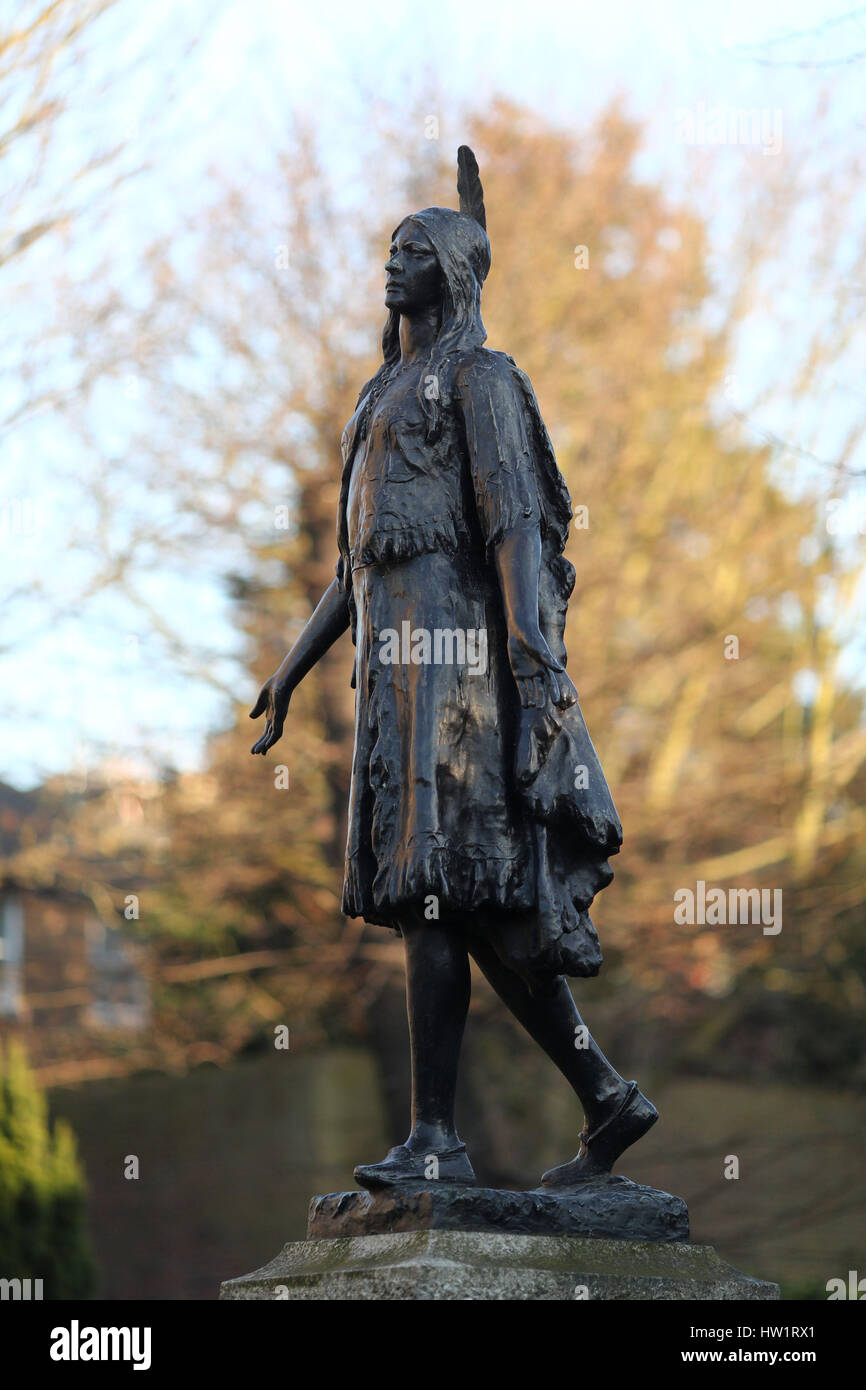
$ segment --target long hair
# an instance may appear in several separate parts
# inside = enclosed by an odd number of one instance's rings
[[[431,243],[442,273],[443,293],[440,330],[433,343],[418,389],[418,398],[427,423],[426,438],[435,441],[441,431],[442,405],[449,397],[451,386],[452,358],[461,352],[483,345],[487,336],[481,315],[481,287],[490,267],[491,253],[486,232],[474,218],[450,209],[432,206],[405,218],[394,231],[393,237],[410,221],[423,228]],[[383,363],[363,388],[358,401],[370,393],[361,429],[366,430],[372,408],[400,357],[399,336],[400,312],[391,309],[382,332]]]

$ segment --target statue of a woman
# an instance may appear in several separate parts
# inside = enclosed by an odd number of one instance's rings
[[[570,499],[528,379],[507,355],[486,349],[479,299],[491,258],[477,162],[465,145],[458,153],[460,212],[432,206],[406,218],[394,232],[387,263],[382,365],[363,389],[343,436],[337,573],[290,653],[262,689],[251,715],[267,714],[266,727],[251,752],[264,754],[280,739],[293,689],[349,626],[355,643],[356,720],[343,900],[344,913],[393,928],[404,937],[412,1068],[412,1132],[380,1162],[355,1168],[358,1184],[370,1188],[423,1180],[473,1185],[474,1171],[453,1124],[457,1067],[470,993],[470,954],[508,1008],[563,1073],[585,1109],[578,1156],[542,1176],[545,1188],[562,1191],[611,1171],[614,1161],[658,1119],[653,1105],[607,1061],[582,1023],[564,976],[597,975],[602,957],[588,908],[613,875],[608,859],[621,845],[621,826],[565,668],[564,623],[575,570],[562,554],[571,515]]]

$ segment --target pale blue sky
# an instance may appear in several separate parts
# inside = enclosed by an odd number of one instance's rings
[[[596,5],[531,5],[478,0],[409,6],[379,3],[225,3],[216,10],[206,0],[119,6],[91,76],[150,45],[150,65],[102,98],[93,81],[76,83],[68,149],[86,148],[106,129],[120,131],[132,157],[153,152],[156,166],[124,192],[65,253],[72,275],[108,254],[118,274],[133,286],[136,255],[152,234],[168,229],[202,198],[209,164],[241,178],[265,168],[292,111],[315,115],[332,169],[357,181],[365,157],[371,101],[399,101],[418,70],[430,71],[450,108],[478,103],[494,93],[509,95],[580,129],[612,95],[622,94],[631,112],[647,121],[646,169],[676,190],[689,191],[693,152],[676,135],[685,110],[761,108],[771,126],[778,111],[785,148],[825,164],[848,151],[866,152],[862,91],[866,64],[842,61],[866,49],[866,9],[796,0],[704,6],[685,0],[650,7],[631,0]],[[156,644],[135,640],[137,620],[111,595],[21,644],[0,660],[6,735],[0,748],[0,776],[26,786],[46,772],[91,763],[98,751],[115,746],[125,759],[154,750],[183,766],[195,765],[206,733],[226,718],[226,702],[183,671]],[[40,572],[55,595],[77,590],[83,570],[61,557],[71,513],[88,515],[86,464],[67,433],[50,415],[3,441],[5,499],[34,498],[36,534],[4,535],[0,582],[14,587]],[[235,636],[218,580],[223,554],[199,574],[151,575],[148,594],[192,638],[211,633],[221,675],[246,700],[254,694],[249,678],[230,658]],[[854,358],[820,413],[797,423],[811,447],[830,459],[852,411],[863,410],[862,365]],[[781,343],[771,315],[752,324],[736,368],[744,383],[760,386]],[[50,264],[41,278],[34,260],[21,266],[17,309],[28,328],[50,312]],[[785,309],[797,321],[821,312],[792,268]],[[199,49],[179,66],[182,85],[170,102],[160,96],[165,75],[200,26],[205,32]],[[820,91],[828,93],[830,143],[813,149],[813,115]],[[719,188],[737,176],[739,161],[753,152],[719,150]],[[719,211],[712,220],[716,255],[722,259],[736,226]],[[106,401],[101,429],[110,433],[113,413],[140,408],[133,398]],[[779,403],[764,421],[768,429],[791,425]],[[444,120],[440,137],[456,147],[462,132]],[[56,246],[37,254],[57,257]]]

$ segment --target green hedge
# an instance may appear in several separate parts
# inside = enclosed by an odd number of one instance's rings
[[[0,1045],[0,1278],[42,1279],[44,1299],[72,1299],[92,1297],[95,1284],[95,1265],[86,1231],[84,1203],[85,1184],[72,1131],[62,1120],[50,1126],[46,1098],[30,1070],[23,1047],[10,1042],[4,1051]]]

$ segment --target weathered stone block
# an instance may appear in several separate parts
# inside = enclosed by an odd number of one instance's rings
[[[612,1300],[770,1300],[779,1298],[778,1286],[749,1278],[721,1260],[711,1247],[679,1242],[639,1242],[587,1237],[486,1233],[429,1229],[411,1232],[313,1240],[287,1244],[278,1256],[261,1270],[223,1283],[220,1298],[230,1300]]]

